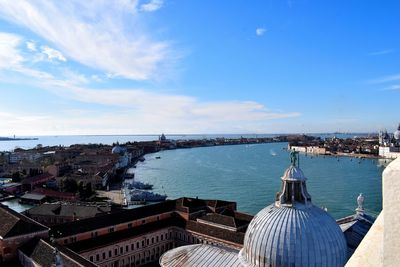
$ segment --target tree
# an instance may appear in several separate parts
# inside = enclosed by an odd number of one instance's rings
[[[20,182],[21,180],[20,174],[18,170],[16,173],[15,171],[12,175],[12,181],[15,182]]]
[[[64,178],[60,184],[61,191],[75,193],[78,191],[78,185],[76,181],[76,180],[69,178]]]

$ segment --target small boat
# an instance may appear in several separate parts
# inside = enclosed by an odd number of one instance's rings
[[[161,159],[161,157],[159,156],[154,157],[157,159]]]
[[[144,162],[145,160],[145,158],[144,157],[140,157],[139,160],[140,162]]]
[[[143,183],[139,181],[132,181],[134,182],[125,183],[126,187],[129,189],[135,189],[148,190],[152,190],[153,188],[153,184]]]

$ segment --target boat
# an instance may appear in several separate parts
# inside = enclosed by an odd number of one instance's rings
[[[161,157],[159,156],[154,157],[157,159],[161,159]]]
[[[145,158],[143,157],[141,157],[138,159],[140,162],[144,162],[145,160]]]
[[[151,190],[153,189],[153,185],[151,184],[141,182],[137,181],[131,181],[133,182],[126,183],[127,188],[130,189],[136,189],[147,190]]]
[[[134,190],[130,190],[131,201],[134,202],[142,202],[140,201],[147,202],[158,202],[165,201],[167,197],[166,195],[161,195],[159,194],[146,191],[137,189],[132,189]]]

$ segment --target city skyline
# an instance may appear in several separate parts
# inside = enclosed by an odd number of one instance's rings
[[[340,1],[319,3],[315,1],[239,2],[194,2],[166,0],[132,1],[72,1],[67,3],[39,1],[0,1],[0,88],[2,99],[0,136],[23,135],[100,134],[153,134],[163,132],[173,134],[253,133],[368,132],[376,132],[384,127],[392,131],[398,126],[397,103],[400,87],[399,55],[400,31],[397,26],[399,2],[388,0],[385,4],[350,1]]]

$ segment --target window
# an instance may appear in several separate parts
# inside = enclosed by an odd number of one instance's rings
[[[99,254],[97,254],[96,257],[96,261],[99,261],[100,259]]]
[[[157,235],[156,240],[157,243],[159,241],[159,237]]]
[[[132,242],[131,247],[132,252],[134,249],[134,244]]]
[[[104,260],[106,257],[106,253],[104,251],[102,254],[102,259]]]
[[[144,220],[142,220],[142,224],[143,224],[147,221]]]
[[[139,248],[139,242],[136,243],[136,248]]]
[[[161,241],[163,241],[163,237],[165,236],[161,235]]]
[[[115,257],[118,253],[118,249],[115,249],[114,252]]]
[[[109,233],[110,233],[114,232],[114,228],[112,227],[110,228],[109,229]]]
[[[127,253],[129,250],[129,246],[127,244],[125,248],[126,250]]]
[[[147,245],[149,245],[149,241],[151,240],[147,239]]]
[[[132,228],[132,223],[128,223],[128,228]]]
[[[145,241],[143,240],[142,240],[142,247],[146,246],[145,245]]]
[[[123,252],[123,247],[120,247],[120,254],[124,253]]]
[[[152,237],[151,240],[151,244],[155,243],[154,242],[154,237]]]
[[[93,256],[90,256],[90,261],[93,262]]]
[[[109,257],[112,257],[112,251],[110,249],[109,253]]]

